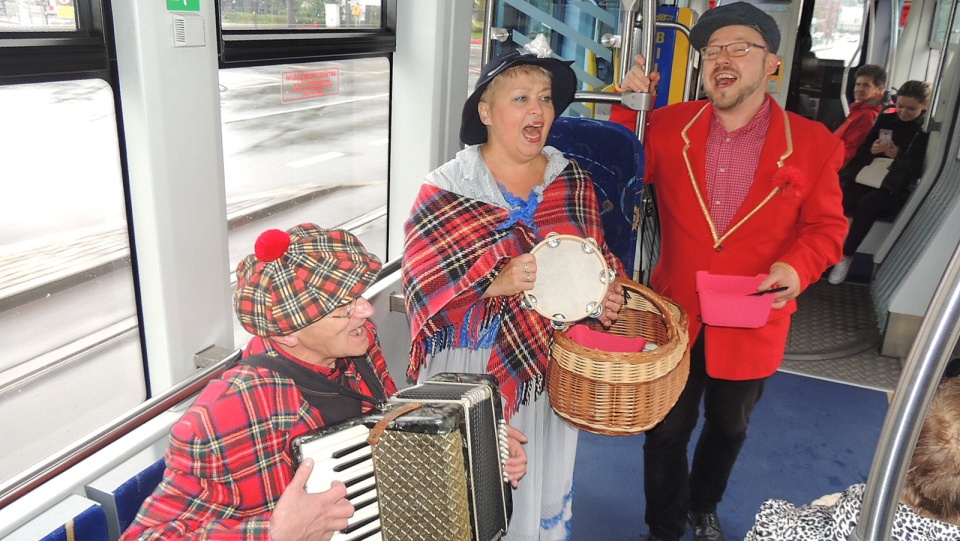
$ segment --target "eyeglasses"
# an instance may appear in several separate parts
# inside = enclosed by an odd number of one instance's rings
[[[328,314],[326,317],[338,319],[350,319],[352,318],[358,302],[359,296],[348,303],[340,306],[338,308],[346,306],[346,310],[345,314]]]
[[[730,57],[742,57],[748,54],[754,48],[758,48],[767,51],[767,47],[759,44],[747,42],[733,42],[725,45],[708,45],[700,49],[701,57],[705,60],[716,60],[724,49]]]

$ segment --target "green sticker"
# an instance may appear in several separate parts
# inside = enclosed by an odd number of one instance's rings
[[[200,0],[166,0],[168,11],[200,11]]]

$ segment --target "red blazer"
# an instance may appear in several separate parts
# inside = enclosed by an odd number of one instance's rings
[[[799,276],[802,290],[819,278],[825,269],[839,261],[848,224],[843,214],[838,176],[844,150],[842,142],[821,124],[784,111],[771,98],[771,120],[753,184],[725,234],[717,238],[706,203],[705,147],[714,107],[705,101],[679,103],[652,111],[645,143],[646,162],[645,183],[656,183],[662,240],[660,258],[650,280],[655,290],[679,303],[689,313],[691,344],[702,328],[694,275],[698,269],[717,274],[754,276],[768,273],[774,262],[786,266]],[[773,311],[767,324],[759,330],[706,326],[705,343],[708,375],[733,381],[769,377],[781,364],[792,314],[796,309],[796,301],[791,301],[782,309]]]

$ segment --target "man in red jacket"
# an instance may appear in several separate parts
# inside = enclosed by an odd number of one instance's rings
[[[885,94],[886,72],[884,68],[877,65],[868,64],[860,67],[856,72],[854,91],[855,102],[851,104],[848,116],[834,133],[844,142],[845,149],[843,164],[849,162],[865,139],[867,135],[880,113],[885,107],[892,106]]]
[[[780,34],[774,18],[743,1],[708,10],[690,32],[690,40],[703,59],[703,86],[709,100],[674,104],[651,112],[645,145],[647,183],[656,183],[662,239],[661,256],[650,280],[655,290],[677,301],[690,316],[691,366],[688,382],[675,406],[661,423],[646,433],[644,449],[645,518],[651,540],[678,540],[690,521],[696,541],[724,539],[716,509],[746,436],[750,415],[761,395],[766,380],[781,364],[796,297],[839,258],[848,223],[843,215],[837,171],[842,163],[843,143],[822,125],[784,111],[766,92],[768,77],[777,71]],[[694,274],[702,270],[718,275],[765,276],[757,290],[786,287],[776,295],[769,321],[759,329],[702,326]],[[636,57],[636,65],[623,80],[622,89],[649,93],[659,79],[659,74],[643,75],[644,58]],[[700,399],[704,400],[705,422],[690,467],[685,449],[698,420]]]

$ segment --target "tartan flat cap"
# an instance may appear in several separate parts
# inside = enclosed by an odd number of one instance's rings
[[[381,266],[379,258],[369,253],[354,235],[344,230],[326,230],[314,224],[305,223],[286,231],[275,229],[266,231],[259,236],[255,244],[255,253],[245,257],[237,266],[237,288],[234,294],[234,307],[240,323],[249,333],[262,337],[288,335],[311,324],[361,294],[376,280]]]

